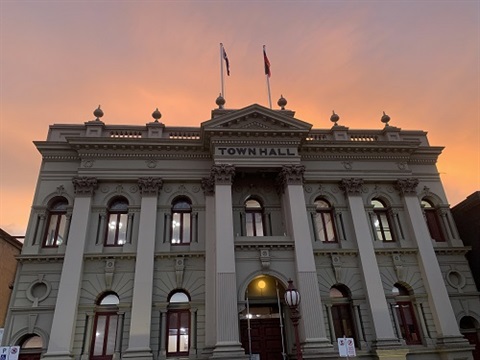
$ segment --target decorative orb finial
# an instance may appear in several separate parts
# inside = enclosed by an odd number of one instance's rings
[[[337,126],[337,122],[338,122],[340,118],[338,114],[337,115],[333,109],[332,114],[330,118],[331,121],[334,122],[334,126]]]
[[[154,118],[155,122],[159,122],[158,121],[161,117],[162,116],[159,110],[158,109],[157,107],[156,110],[150,115]]]
[[[283,96],[282,94],[281,96],[277,103],[278,105],[279,107],[280,105],[281,110],[285,110],[285,106],[287,105],[287,101]]]
[[[384,112],[386,111],[383,111],[383,115],[381,119],[382,122],[385,123],[385,126],[389,126],[388,122],[390,121],[390,117]]]
[[[220,93],[216,100],[216,104],[218,105],[219,109],[223,109],[226,101],[225,100],[222,95],[221,93]]]
[[[96,118],[95,120],[100,121],[100,118],[103,117],[104,113],[101,109],[99,104],[98,109],[95,109],[93,113]]]

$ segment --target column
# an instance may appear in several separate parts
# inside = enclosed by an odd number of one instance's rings
[[[91,209],[91,203],[94,190],[98,187],[96,178],[86,177],[79,177],[73,179],[75,195],[69,239],[66,248],[52,324],[47,351],[41,358],[61,360],[73,359],[73,354],[71,353],[76,323],[76,319],[83,269],[83,258]]]
[[[301,319],[299,327],[303,336],[303,354],[332,351],[332,345],[327,336],[323,312],[318,310],[324,308],[321,301],[316,268],[313,251],[313,247],[303,187],[303,174],[305,170],[304,166],[298,165],[285,165],[277,177],[283,191],[283,203],[289,231],[295,244],[296,285],[302,297],[300,308]]]
[[[141,202],[140,218],[136,258],[134,284],[128,347],[123,355],[123,359],[131,358],[137,360],[153,360],[153,355],[150,346],[153,285],[154,262],[157,206],[158,193],[162,186],[162,180],[158,178],[153,178],[140,178],[138,182],[142,197]]]
[[[32,245],[37,245],[42,246],[43,238],[43,237],[45,234],[45,223],[46,215],[44,214],[39,214],[38,217],[37,232],[36,232],[34,241]]]
[[[113,359],[111,360],[117,360],[121,359],[122,340],[123,336],[124,315],[124,312],[118,312],[118,317],[116,333],[115,345]]]
[[[428,296],[428,300],[435,326],[437,335],[437,343],[444,345],[448,345],[452,343],[461,343],[466,341],[460,333],[459,329],[444,281],[438,260],[435,253],[428,228],[423,216],[421,205],[416,193],[416,188],[418,184],[418,179],[409,178],[397,180],[396,188],[403,196],[403,201],[411,226],[413,236],[418,248],[417,258],[423,281]]]
[[[87,313],[86,316],[84,334],[84,338],[81,357],[81,360],[88,360],[90,356],[89,352],[90,352],[91,339],[92,337],[93,325],[94,313]]]
[[[205,197],[205,343],[204,352],[208,354],[212,353],[216,343],[216,304],[215,281],[216,276],[215,255],[215,207],[214,190],[215,184],[214,177],[202,179],[202,186]]]
[[[363,274],[364,285],[371,314],[372,323],[376,338],[375,343],[376,349],[401,345],[395,334],[388,307],[381,279],[373,244],[372,235],[370,229],[371,225],[367,217],[362,197],[363,179],[342,179],[340,186],[345,192],[353,221],[354,231],[357,243],[360,266]]]
[[[233,165],[222,164],[213,166],[211,175],[215,184],[214,189],[215,193],[214,197],[215,215],[215,285],[216,305],[215,309],[216,313],[216,342],[212,357],[222,359],[242,358],[246,356],[239,340],[239,330],[237,289],[236,282],[235,255],[233,226],[232,185],[235,169]]]
[[[160,342],[159,351],[157,359],[165,359],[166,357],[166,339],[167,323],[166,325],[167,319],[167,310],[165,309],[161,309],[160,312]]]

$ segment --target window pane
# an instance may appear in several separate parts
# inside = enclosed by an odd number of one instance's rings
[[[177,330],[178,324],[178,313],[174,312],[170,313],[169,312],[168,331],[168,352],[173,353],[177,352],[177,344],[178,328]]]
[[[331,213],[325,213],[323,214],[326,228],[326,237],[327,235],[326,241],[331,242],[336,241],[335,236],[334,228],[333,225],[333,221]]]
[[[22,346],[22,349],[41,348],[43,347],[43,342],[41,337],[37,335],[34,335],[32,336],[23,342]]]
[[[115,245],[115,240],[117,229],[117,214],[110,214],[108,220],[108,224],[107,235],[106,244],[109,245]]]
[[[55,246],[56,235],[58,220],[59,222],[59,217],[60,215],[51,214],[50,217],[50,221],[48,226],[47,235],[45,243],[45,246]]]
[[[126,214],[118,214],[119,223],[118,224],[118,234],[117,243],[118,245],[122,245],[126,243],[127,235],[127,229],[128,215]]]
[[[182,243],[190,243],[191,239],[191,215],[190,213],[187,213],[183,214],[183,232]]]
[[[95,335],[94,346],[93,355],[101,355],[103,354],[103,350],[105,334],[106,320],[106,316],[102,315],[98,315]]]
[[[58,233],[56,241],[56,245],[61,245],[63,242],[64,244],[66,233],[66,216],[64,215],[60,215],[60,217],[58,227]]]
[[[247,213],[245,214],[246,222],[246,236],[254,236],[254,214],[252,213]]]
[[[173,213],[172,216],[172,230],[171,243],[174,244],[178,244],[180,243],[181,229],[181,215],[183,214],[177,213]]]
[[[256,213],[254,214],[255,218],[255,232],[256,236],[263,236],[263,229],[262,214],[260,213]]]
[[[105,355],[111,355],[114,353],[115,349],[116,332],[117,326],[118,316],[116,315],[111,315],[109,316],[110,320],[109,323],[108,332]]]
[[[382,240],[386,241],[390,241],[392,240],[392,236],[389,225],[387,214],[383,213],[379,213],[380,223],[380,225],[383,231],[383,236]]]

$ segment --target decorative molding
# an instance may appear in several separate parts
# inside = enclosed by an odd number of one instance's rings
[[[418,179],[414,178],[409,178],[405,179],[398,179],[395,185],[396,190],[402,195],[408,195],[406,194],[412,195],[416,195],[416,189],[418,185],[419,181]]]
[[[106,288],[110,290],[113,282],[113,278],[115,270],[115,259],[106,259],[105,262],[105,280]]]
[[[176,284],[177,288],[182,288],[184,275],[185,267],[185,260],[183,256],[179,256],[174,260],[175,264]]]
[[[211,179],[212,177],[216,185],[231,185],[233,181],[233,179],[235,175],[235,166],[230,164],[220,164],[216,165],[213,165],[211,169]]]
[[[291,185],[303,185],[304,179],[305,166],[301,165],[284,165],[277,176],[276,181],[277,186],[279,191],[283,192],[286,186]]]
[[[364,181],[360,178],[351,178],[349,179],[343,179],[341,180],[339,185],[340,189],[344,191],[346,195],[357,195],[362,194]]]
[[[161,178],[158,178],[149,177],[145,178],[139,178],[138,180],[138,184],[140,189],[140,193],[143,195],[158,195],[159,189],[160,191],[163,186],[163,182]]]
[[[269,269],[270,267],[270,252],[268,248],[261,248],[259,249],[260,253],[260,258],[263,270],[264,269]]]
[[[74,191],[76,195],[93,195],[95,190],[98,188],[98,183],[96,178],[94,177],[76,177],[72,179],[72,182],[74,187]]]
[[[202,190],[203,190],[205,195],[208,196],[213,196],[214,194],[214,184],[215,186],[214,179],[211,177],[204,177],[206,178],[202,178],[201,183]]]

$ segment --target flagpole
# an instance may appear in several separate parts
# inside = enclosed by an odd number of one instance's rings
[[[270,88],[270,84],[269,80],[270,76],[270,64],[267,57],[266,52],[266,47],[264,44],[263,47],[264,61],[265,69],[265,73],[267,85],[268,95],[269,105],[270,109],[272,109],[272,105]]]
[[[224,53],[223,47],[223,43],[220,43],[220,69],[221,87],[221,92],[220,92],[222,97],[225,98],[224,95],[224,83],[223,66],[223,51]]]

